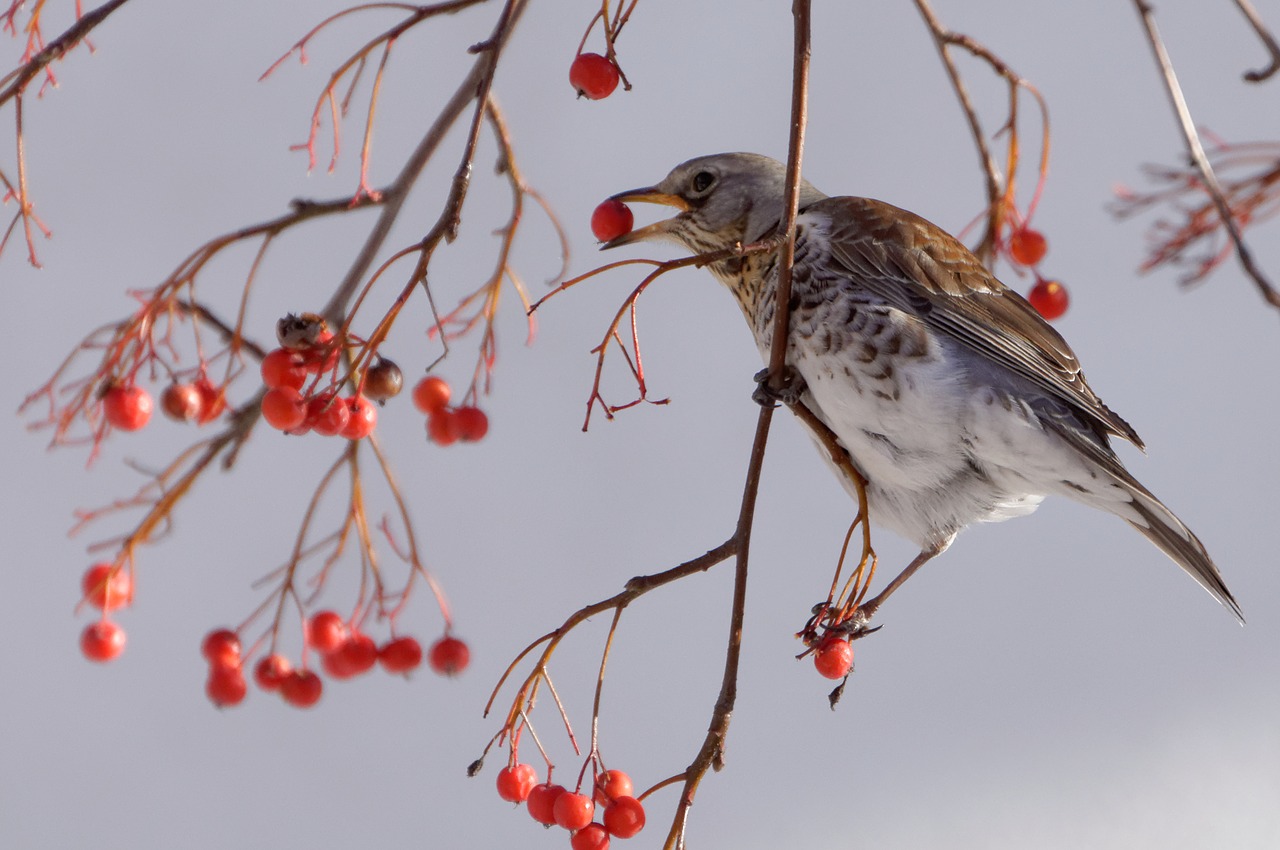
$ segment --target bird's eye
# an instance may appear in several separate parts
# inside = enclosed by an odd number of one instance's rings
[[[692,186],[694,193],[701,194],[705,192],[714,184],[716,179],[715,175],[707,171],[700,171],[693,177]]]

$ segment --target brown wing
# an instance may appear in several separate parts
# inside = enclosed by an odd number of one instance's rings
[[[853,197],[835,197],[807,206],[806,212],[828,214],[832,223],[830,257],[846,271],[854,285],[876,294],[890,304],[919,317],[927,324],[988,359],[992,364],[1027,379],[1050,396],[1065,403],[1106,433],[1124,438],[1140,448],[1144,445],[1132,427],[1103,404],[1086,382],[1071,347],[1020,295],[1001,284],[962,243],[940,228],[917,215],[876,200]]]

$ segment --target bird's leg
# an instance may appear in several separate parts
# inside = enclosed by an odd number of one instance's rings
[[[752,377],[758,383],[752,394],[753,400],[763,407],[776,407],[779,403],[792,406],[798,403],[807,386],[802,376],[790,365],[784,365],[782,377],[783,381],[781,388],[775,390],[770,384],[771,371],[767,368],[762,369]]]
[[[946,549],[950,541],[946,543],[930,547],[923,550],[877,595],[871,599],[860,604],[847,621],[852,639],[874,631],[867,628],[867,625],[890,595],[910,578],[921,566]]]

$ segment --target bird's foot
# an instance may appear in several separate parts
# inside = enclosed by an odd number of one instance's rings
[[[781,389],[774,389],[770,384],[770,370],[766,368],[759,371],[753,377],[757,384],[752,394],[753,400],[763,407],[776,407],[779,403],[790,406],[798,403],[807,386],[802,376],[790,364],[783,367]]]

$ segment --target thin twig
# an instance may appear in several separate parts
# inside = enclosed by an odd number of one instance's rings
[[[1280,68],[1280,46],[1273,35],[1264,24],[1249,0],[1235,0],[1238,9],[1247,20],[1268,51],[1270,62],[1264,69],[1246,71],[1243,75],[1243,79],[1249,82],[1262,82],[1274,75]]]
[[[1203,147],[1168,54],[1155,22],[1153,8],[1144,0],[1133,0],[1155,58],[1185,141],[1190,158],[1197,169],[1231,240],[1242,268],[1254,282],[1263,298],[1272,306],[1280,310],[1280,295],[1256,264],[1250,251],[1244,242],[1241,232]]]

